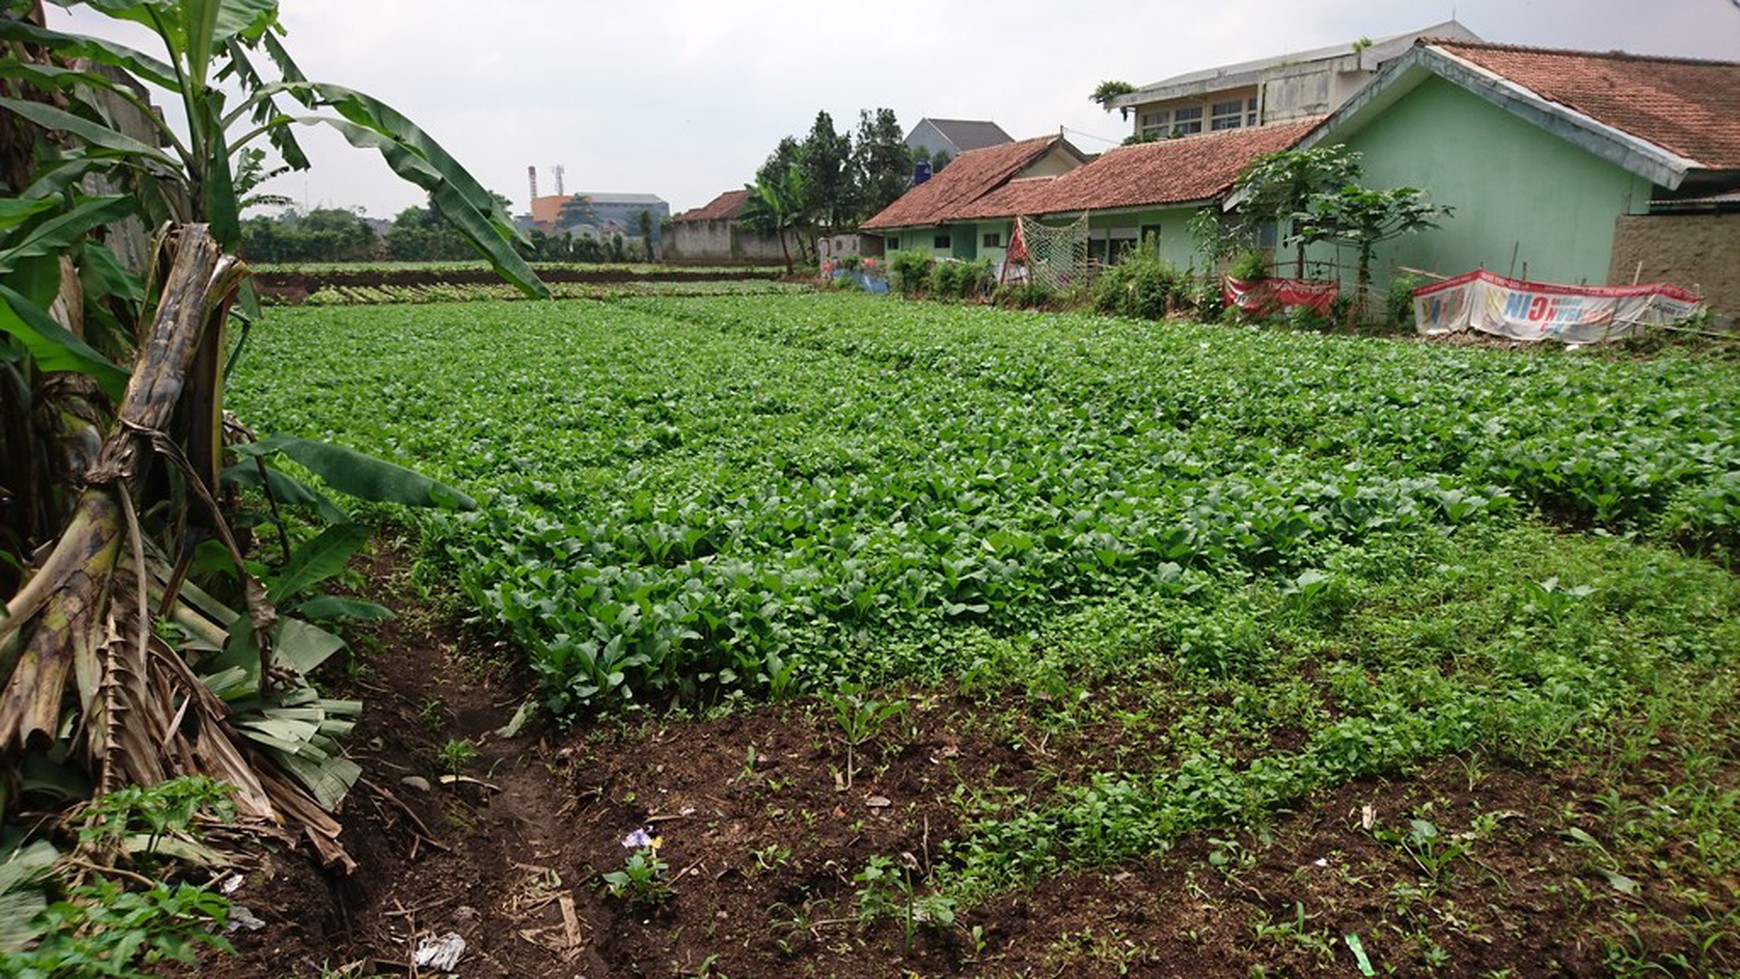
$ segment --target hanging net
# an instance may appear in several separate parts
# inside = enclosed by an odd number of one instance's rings
[[[1083,280],[1088,269],[1088,216],[1084,214],[1068,225],[1048,226],[1033,218],[1018,217],[1007,260],[1006,278],[1015,281],[1035,281],[1060,290]]]

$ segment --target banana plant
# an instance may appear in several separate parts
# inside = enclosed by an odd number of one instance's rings
[[[549,294],[514,246],[523,242],[496,200],[429,136],[383,102],[349,88],[307,80],[284,48],[277,0],[51,0],[146,27],[162,49],[156,53],[45,26],[40,7],[0,17],[0,309],[0,593],[9,594],[0,625],[0,810],[8,810],[46,764],[80,768],[94,791],[200,773],[235,784],[238,813],[263,828],[302,833],[328,862],[350,866],[330,812],[359,773],[336,749],[360,705],[321,697],[306,677],[343,642],[309,620],[377,615],[378,606],[309,593],[336,574],[365,538],[342,508],[273,461],[284,458],[337,493],[396,504],[464,508],[472,502],[451,488],[344,448],[284,436],[253,441],[223,412],[223,380],[239,349],[227,326],[248,274],[241,259],[237,173],[269,146],[293,169],[309,165],[294,136],[300,126],[331,126],[430,194],[442,213],[506,279],[535,297]],[[280,529],[279,566],[259,561],[234,501],[249,487],[278,506],[300,506],[329,529],[298,547]],[[132,219],[157,232],[135,268],[122,258],[122,231]],[[152,108],[157,97],[179,100],[184,122],[173,124]]]

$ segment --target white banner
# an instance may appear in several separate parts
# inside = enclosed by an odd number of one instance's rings
[[[1700,308],[1701,300],[1694,294],[1671,284],[1657,283],[1627,287],[1580,287],[1514,280],[1480,270],[1413,291],[1417,330],[1424,335],[1442,335],[1471,329],[1516,340],[1531,341],[1553,339],[1568,343],[1590,343],[1623,338],[1644,327],[1683,323]]]

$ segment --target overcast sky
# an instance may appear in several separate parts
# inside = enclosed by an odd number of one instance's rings
[[[827,110],[841,130],[855,126],[860,108],[891,107],[907,131],[922,117],[993,119],[1018,139],[1069,128],[1078,146],[1095,153],[1128,133],[1128,125],[1086,98],[1099,82],[1113,78],[1138,85],[1216,65],[1402,33],[1455,18],[1487,40],[1533,45],[1740,60],[1740,0],[1457,0],[1453,3],[1375,0],[1214,0],[1199,2],[968,0],[915,4],[700,0],[284,0],[285,42],[310,78],[349,85],[385,100],[429,131],[485,184],[527,209],[527,165],[539,167],[540,194],[554,193],[554,164],[566,166],[566,191],[657,193],[679,212],[745,183],[782,135],[806,133],[818,110]],[[381,218],[423,201],[421,191],[395,178],[377,156],[324,134],[306,140],[315,169],[278,179],[271,188],[312,206],[359,206]],[[50,6],[51,24],[142,41],[87,14],[74,17]]]

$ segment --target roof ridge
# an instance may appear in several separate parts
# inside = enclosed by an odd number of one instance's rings
[[[1484,41],[1475,42],[1451,38],[1423,38],[1417,44],[1439,47],[1456,47],[1538,54],[1567,55],[1580,57],[1627,61],[1740,67],[1740,61],[1729,61],[1681,56],[1644,54],[1620,50],[1598,51],[1525,45],[1511,43]]]

